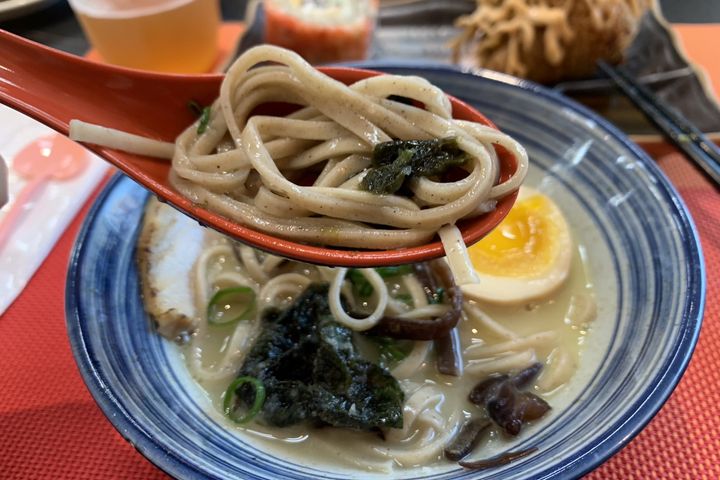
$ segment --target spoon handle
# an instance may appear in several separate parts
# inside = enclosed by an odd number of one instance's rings
[[[23,188],[15,200],[10,206],[10,208],[0,223],[0,253],[3,249],[7,241],[14,230],[19,218],[25,210],[25,206],[31,201],[39,189],[47,183],[48,175],[42,175],[31,179]]]
[[[109,127],[170,141],[196,119],[186,105],[190,99],[203,104],[208,104],[217,97],[222,76],[216,75],[175,75],[129,69],[95,62],[41,45],[0,29],[0,102],[26,114],[67,136],[70,119],[77,119]]]

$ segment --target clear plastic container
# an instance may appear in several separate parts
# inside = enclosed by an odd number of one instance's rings
[[[373,30],[375,25],[378,0],[263,0],[265,17],[264,34],[264,42],[294,50],[310,63],[317,64],[365,59],[369,55]]]

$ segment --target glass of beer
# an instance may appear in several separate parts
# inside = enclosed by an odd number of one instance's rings
[[[68,0],[90,41],[105,62],[131,68],[174,73],[200,73],[209,71],[217,60],[220,19],[218,0]]]

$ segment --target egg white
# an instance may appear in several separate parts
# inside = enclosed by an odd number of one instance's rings
[[[464,294],[470,299],[502,305],[515,305],[543,299],[552,294],[565,283],[569,275],[574,248],[574,244],[569,226],[560,209],[549,197],[545,196],[550,205],[551,213],[543,218],[557,225],[558,233],[554,241],[554,257],[540,274],[520,277],[484,273],[476,270],[479,281],[475,283],[466,284],[461,287]],[[520,191],[518,202],[542,194],[533,188],[523,186]]]

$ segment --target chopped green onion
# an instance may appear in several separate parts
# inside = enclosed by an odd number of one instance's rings
[[[395,298],[400,301],[406,304],[407,305],[412,306],[413,302],[412,295],[405,293],[400,293],[396,295],[395,294]]]
[[[440,287],[435,290],[435,292],[430,296],[432,297],[428,300],[432,304],[439,304],[443,302],[445,290],[441,287]]]
[[[197,116],[199,117],[199,122],[197,130],[197,135],[203,134],[207,129],[210,120],[211,108],[210,106],[202,107],[195,100],[190,100],[187,105],[188,109]]]
[[[358,269],[350,269],[348,272],[348,277],[355,287],[358,294],[361,298],[366,298],[372,295],[374,290],[372,286]],[[381,277],[385,279],[413,273],[413,268],[409,265],[399,265],[401,266],[381,267],[374,269]]]
[[[251,288],[244,286],[239,286],[222,289],[216,292],[210,300],[207,309],[207,314],[208,322],[213,325],[229,325],[237,322],[241,320],[249,320],[255,308],[255,293]],[[240,310],[240,313],[233,315],[233,310]]]
[[[201,113],[197,130],[197,134],[200,135],[204,133],[207,129],[210,119],[211,108],[209,106],[204,108]]]
[[[236,379],[232,382],[224,394],[223,405],[224,414],[234,422],[240,424],[245,424],[252,420],[260,411],[264,403],[266,395],[264,386],[261,381],[253,377],[244,376]],[[252,407],[241,417],[237,417],[233,408],[236,396],[236,392],[243,384],[252,384],[255,390],[255,396]]]
[[[386,337],[368,336],[375,344],[377,348],[380,365],[386,368],[390,368],[404,359],[408,356],[413,347],[413,341],[401,340],[397,340],[390,337]]]
[[[360,270],[354,269],[350,269],[348,272],[348,276],[351,282],[357,290],[358,295],[362,298],[366,298],[371,296],[374,290],[372,286],[364,276]]]
[[[401,265],[397,266],[381,267],[375,269],[382,278],[389,278],[397,276],[409,274],[413,273],[413,268],[409,265]]]

